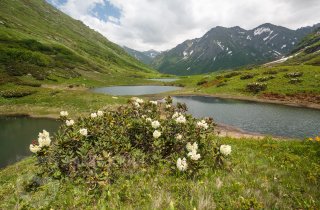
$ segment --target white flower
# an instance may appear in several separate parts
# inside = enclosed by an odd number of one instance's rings
[[[80,134],[84,136],[87,136],[88,134],[88,133],[87,129],[83,128],[79,130]]]
[[[150,118],[146,118],[147,123],[148,122],[151,122],[153,120]]]
[[[74,120],[66,120],[66,124],[67,126],[71,126],[74,125]]]
[[[171,106],[172,105],[168,104],[167,103],[166,108],[171,108]]]
[[[118,97],[113,96],[112,98],[114,99],[118,99]]]
[[[67,111],[61,111],[60,114],[61,117],[65,117],[69,115]]]
[[[43,130],[42,134],[41,132],[39,133],[38,138],[39,147],[48,146],[50,145],[51,141],[50,137],[49,132],[48,132],[45,130]]]
[[[201,155],[196,153],[198,152],[195,150],[193,150],[189,152],[188,155],[192,160],[196,160],[200,159]]]
[[[153,137],[157,139],[158,138],[161,136],[161,132],[157,130],[156,129],[153,133]]]
[[[181,113],[177,112],[175,112],[172,117],[172,119],[174,119],[180,116],[181,115],[183,115]]]
[[[189,152],[196,151],[197,151],[198,147],[198,145],[195,141],[192,145],[189,141],[186,146],[186,148]]]
[[[146,115],[144,115],[140,116],[144,119],[146,118]]]
[[[188,166],[186,160],[186,158],[180,159],[182,158],[178,158],[176,165],[178,169],[178,170],[182,171],[186,171]]]
[[[91,118],[96,118],[97,117],[97,113],[91,113],[90,117],[91,115]]]
[[[156,101],[150,101],[151,104],[156,105],[159,103]]]
[[[97,116],[103,116],[104,112],[103,114],[103,111],[98,110],[97,112]]]
[[[186,118],[182,115],[181,114],[178,118],[177,117],[175,121],[178,123],[186,123]]]
[[[151,122],[152,127],[155,129],[159,127],[160,127],[160,125],[159,121],[155,121]]]
[[[198,121],[197,123],[197,127],[207,129],[208,128],[208,124],[204,121],[206,120],[201,120],[203,121]]]
[[[40,151],[41,149],[41,147],[37,145],[31,144],[30,144],[29,148],[32,153],[36,153]]]
[[[220,148],[220,152],[224,155],[226,156],[230,154],[232,150],[231,151],[231,146],[229,145],[221,145]]]
[[[140,104],[144,102],[144,100],[139,98],[136,98],[135,101],[136,102]]]
[[[139,108],[140,106],[141,105],[137,102],[135,102],[133,103],[136,108]]]
[[[182,139],[182,135],[181,134],[177,134],[176,137],[177,140],[181,140]]]

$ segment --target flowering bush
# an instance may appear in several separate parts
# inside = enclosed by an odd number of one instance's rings
[[[303,74],[302,72],[289,72],[291,73],[286,73],[284,76],[284,77],[291,78],[301,77]]]
[[[248,92],[257,93],[261,91],[263,91],[267,89],[267,84],[263,83],[253,82],[255,83],[250,83],[246,85],[246,89]]]
[[[136,98],[131,99],[126,106],[121,106],[115,111],[93,113],[86,117],[81,117],[76,120],[68,119],[68,112],[62,111],[60,116],[63,123],[52,144],[48,133],[44,132],[40,135],[38,143],[30,145],[30,150],[43,160],[40,164],[44,165],[43,170],[54,177],[69,177],[75,180],[82,180],[95,186],[97,184],[104,185],[111,182],[117,178],[119,174],[132,173],[151,165],[158,166],[168,166],[173,173],[186,176],[195,176],[203,173],[207,170],[213,169],[224,164],[224,160],[231,154],[231,146],[219,144],[213,133],[214,129],[213,119],[208,118],[199,120],[186,113],[187,109],[184,104],[173,105],[172,100],[169,96],[164,103],[153,101],[146,101]],[[47,152],[42,152],[44,146]],[[48,140],[43,142],[42,138]]]

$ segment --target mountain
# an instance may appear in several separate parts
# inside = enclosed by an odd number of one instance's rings
[[[0,77],[8,76],[19,76],[29,74],[38,79],[45,79],[52,75],[62,77],[77,77],[84,71],[91,71],[105,73],[109,74],[114,73],[134,74],[144,72],[152,72],[150,68],[128,55],[122,48],[108,40],[103,36],[77,20],[73,19],[55,8],[43,0],[0,0]]]
[[[143,51],[139,51],[129,48],[125,46],[122,48],[129,54],[138,60],[145,64],[150,65],[155,57],[160,54],[160,52],[153,50]]]
[[[246,30],[239,27],[224,28],[220,26],[213,28],[200,38],[185,41],[174,48],[159,55],[153,60],[152,65],[161,72],[179,75],[183,75],[200,74],[225,69],[235,68],[251,64],[258,64],[273,60],[278,59],[291,52],[300,40],[313,31],[320,24],[309,27],[304,27],[296,30],[292,30],[287,28],[267,23],[259,26],[251,30]]]

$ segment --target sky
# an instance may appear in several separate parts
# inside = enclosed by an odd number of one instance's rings
[[[218,26],[230,27],[239,26],[245,29],[252,29],[264,23],[269,23],[295,29],[305,26],[312,25],[320,22],[320,0],[46,0],[52,5],[74,18],[83,22],[91,28],[99,32],[111,41],[121,46],[125,46],[142,51],[153,49],[160,51],[168,50],[188,39],[192,39],[200,37],[212,28]]]

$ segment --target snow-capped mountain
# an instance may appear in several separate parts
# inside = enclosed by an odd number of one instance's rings
[[[292,30],[287,28],[266,23],[251,30],[246,30],[239,27],[224,28],[220,26],[213,28],[200,38],[185,41],[174,48],[159,55],[152,61],[152,66],[159,70],[160,72],[180,75],[184,75],[204,73],[224,69],[234,68],[251,64],[259,64],[281,58],[291,52],[297,44],[304,37],[320,26],[320,23],[311,27],[304,27],[296,30]]]
[[[155,50],[150,50],[141,52],[124,46],[123,49],[129,54],[134,57],[138,60],[146,64],[150,65],[152,61],[156,56],[160,54],[161,53]]]

